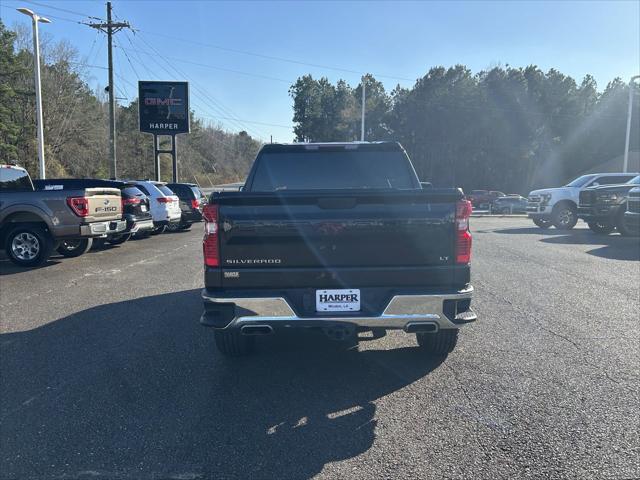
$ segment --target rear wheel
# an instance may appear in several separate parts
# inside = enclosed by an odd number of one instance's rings
[[[533,218],[533,223],[539,227],[543,229],[547,229],[551,227],[553,223],[549,220],[544,219],[540,218]]]
[[[48,259],[53,249],[54,243],[44,229],[38,226],[27,226],[17,226],[10,230],[7,235],[5,245],[5,251],[10,260],[16,265],[24,267],[35,267],[44,264]]]
[[[124,243],[130,239],[132,235],[133,234],[127,233],[129,234],[120,234],[114,235],[108,238],[107,242],[113,245],[119,245]]]
[[[231,357],[237,357],[246,355],[254,349],[255,345],[255,337],[242,335],[239,329],[233,329],[229,330],[218,330],[214,331],[214,337],[217,348],[223,355]]]
[[[166,230],[173,233],[174,232],[176,232],[180,230],[181,224],[177,223],[171,223],[167,225]]]
[[[594,222],[588,222],[588,226],[594,233],[606,235],[610,234],[615,228],[615,226],[607,222],[596,221]]]
[[[191,223],[186,223],[188,224],[183,224],[180,226],[180,230],[185,231],[186,231],[190,230],[192,225]]]
[[[457,343],[458,335],[458,329],[444,329],[446,330],[441,330],[436,333],[417,333],[416,336],[418,344],[421,348],[425,350],[428,355],[436,357],[446,356],[453,351]]]
[[[155,228],[151,231],[151,235],[157,235],[165,232],[167,227],[165,226],[167,225],[161,225],[163,226],[153,227]]]
[[[59,254],[69,258],[78,257],[84,254],[89,251],[93,243],[93,238],[79,238],[77,239],[69,239],[61,241],[60,244],[56,250]]]
[[[554,226],[558,229],[563,230],[569,230],[573,228],[576,224],[578,219],[576,210],[573,206],[568,203],[563,203],[554,207],[552,214],[552,222]]]

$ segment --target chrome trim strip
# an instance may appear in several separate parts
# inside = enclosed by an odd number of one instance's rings
[[[239,297],[218,297],[209,295],[206,290],[202,290],[202,297],[205,302],[221,303],[234,303],[239,314],[226,328],[233,328],[248,324],[268,323],[291,324],[298,322],[304,322],[308,324],[337,323],[335,322],[349,323],[365,327],[378,327],[404,329],[409,323],[420,322],[432,322],[437,324],[439,329],[448,328],[460,328],[457,324],[450,321],[442,311],[444,300],[462,300],[471,298],[474,290],[472,286],[453,294],[397,295],[392,298],[381,316],[376,317],[334,316],[298,317],[288,303],[284,297],[245,298]]]

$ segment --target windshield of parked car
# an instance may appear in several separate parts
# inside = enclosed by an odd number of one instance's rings
[[[364,151],[339,149],[321,150],[306,150],[267,152],[260,155],[257,161],[257,165],[250,191],[265,192],[284,190],[371,189],[403,189],[420,188],[416,176],[409,164],[406,155],[400,151],[382,151],[368,150]]]
[[[629,184],[640,185],[640,175],[633,178],[627,182]]]
[[[565,186],[568,187],[581,187],[585,185],[596,177],[596,175],[584,175],[577,178]]]
[[[158,188],[164,195],[169,196],[175,196],[175,193],[169,188],[165,185],[157,184],[155,184],[156,188]]]

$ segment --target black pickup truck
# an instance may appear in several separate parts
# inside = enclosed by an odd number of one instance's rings
[[[216,345],[223,354],[235,356],[250,352],[257,335],[271,334],[285,327],[318,327],[333,339],[358,339],[358,332],[372,331],[374,338],[393,328],[416,334],[419,345],[432,355],[446,355],[455,348],[459,326],[477,320],[470,304],[473,290],[470,281],[471,236],[469,232],[470,203],[459,189],[423,188],[404,149],[396,142],[370,143],[269,144],[261,148],[242,191],[213,193],[204,209],[205,231],[203,246],[205,269],[204,309],[200,324],[214,328]]]
[[[634,233],[633,230],[628,228],[625,222],[625,212],[627,208],[627,198],[630,190],[640,185],[640,176],[636,176],[624,184],[604,185],[588,188],[579,193],[578,217],[587,223],[590,229],[596,233],[601,234],[608,234],[616,230],[621,234],[626,236]]]

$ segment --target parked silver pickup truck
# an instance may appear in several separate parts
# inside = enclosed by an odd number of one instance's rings
[[[122,218],[121,194],[119,190],[114,188],[91,188],[67,190],[35,190],[32,182],[26,170],[17,166],[0,164],[0,248],[4,248],[8,258],[17,265],[28,267],[38,266],[45,263],[55,249],[64,256],[73,257],[78,256],[89,250],[93,239],[126,230],[126,222]]]

